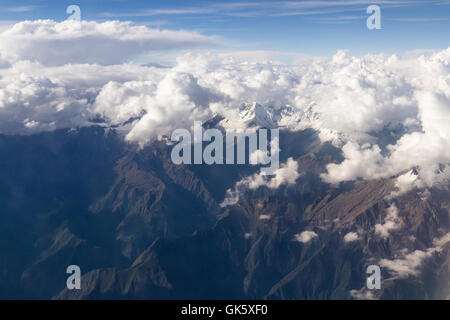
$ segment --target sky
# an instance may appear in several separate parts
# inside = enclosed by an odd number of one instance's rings
[[[5,28],[15,22],[26,20],[49,19],[61,22],[67,18],[66,8],[70,5],[79,5],[81,12],[82,20],[102,22],[108,20],[131,21],[136,24],[161,29],[194,31],[202,35],[214,37],[217,41],[206,48],[211,50],[234,51],[269,51],[296,55],[329,56],[341,49],[349,50],[353,55],[362,55],[368,53],[403,53],[412,51],[441,50],[449,46],[450,14],[450,0],[389,0],[369,1],[365,0],[321,1],[258,1],[251,0],[235,1],[176,1],[172,0],[160,1],[123,0],[0,0],[0,28]],[[366,8],[372,4],[380,5],[381,11],[381,20],[382,28],[378,30],[369,30],[366,26],[367,15]]]

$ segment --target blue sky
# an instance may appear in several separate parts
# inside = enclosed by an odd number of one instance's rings
[[[83,20],[93,20],[97,21],[112,20],[132,21],[136,23],[164,29],[182,29],[196,31],[205,35],[215,35],[219,37],[222,49],[231,50],[263,50],[302,53],[312,55],[331,55],[339,49],[348,49],[355,55],[383,52],[388,53],[402,53],[413,50],[442,49],[449,47],[450,29],[450,1],[438,0],[391,0],[369,1],[364,0],[322,1],[256,1],[252,0],[232,1],[194,1],[90,0],[0,0],[0,23],[4,25],[16,21],[42,19],[64,20],[67,16],[65,11],[68,5],[76,4],[80,6]],[[366,25],[367,14],[366,9],[371,3],[381,6],[382,22],[382,30],[367,30]]]

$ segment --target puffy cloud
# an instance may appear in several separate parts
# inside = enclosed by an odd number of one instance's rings
[[[378,63],[378,67],[390,70],[389,79],[393,78],[390,74],[398,74],[402,76],[396,85],[379,79],[380,83],[386,83],[385,92],[398,92],[383,103],[376,106],[380,113],[374,116],[372,120],[360,118],[365,116],[364,108],[356,108],[350,118],[356,117],[366,123],[369,129],[362,133],[357,130],[347,131],[344,127],[336,130],[344,136],[343,142],[348,141],[343,149],[345,160],[339,164],[329,164],[327,173],[323,175],[324,180],[333,183],[360,178],[367,179],[375,179],[383,177],[389,177],[414,168],[418,171],[418,176],[414,182],[410,181],[408,189],[406,176],[401,177],[396,181],[401,193],[416,187],[426,187],[448,183],[450,176],[448,165],[450,161],[450,149],[449,128],[448,124],[450,119],[450,78],[449,74],[450,66],[450,49],[432,55],[430,58],[421,57],[415,60],[400,61],[395,55]],[[395,136],[394,131],[389,131],[390,136],[394,135],[389,143],[383,143],[375,131],[386,128],[398,128],[405,133]],[[357,129],[360,124],[356,121],[351,120]],[[370,85],[371,90],[377,87]]]
[[[416,188],[421,188],[423,185],[418,177],[417,172],[416,174],[415,170],[411,170],[405,173],[406,174],[401,175],[395,179],[395,186],[397,190],[392,192],[388,199],[390,199],[403,195]]]
[[[45,131],[50,131],[59,128],[87,124],[86,120],[87,116],[85,106],[87,101],[85,97],[80,97],[68,90],[63,86],[45,77],[37,77],[22,75],[13,79],[0,79],[2,86],[0,90],[0,132],[9,134],[14,133],[31,133]]]
[[[446,244],[450,242],[450,233],[448,233],[442,237],[434,239],[433,243],[434,247],[429,248],[425,250],[417,250],[407,253],[407,249],[403,256],[392,260],[387,259],[383,259],[379,262],[381,266],[386,268],[399,277],[404,278],[410,276],[417,276],[420,272],[420,268],[425,260],[431,257],[435,252],[439,252],[443,249]]]
[[[385,173],[384,168],[379,165],[384,159],[381,154],[381,150],[377,145],[368,147],[366,146],[361,146],[354,142],[348,142],[343,146],[342,150],[345,160],[339,164],[329,164],[327,167],[328,172],[322,175],[325,181],[332,183],[351,180],[355,180],[360,177],[376,179],[382,177]]]
[[[375,227],[375,233],[379,235],[383,238],[388,238],[391,232],[400,228],[402,224],[402,220],[399,218],[398,213],[398,209],[393,203],[387,210],[387,215],[384,220],[384,224],[376,224]]]
[[[213,91],[201,86],[196,78],[190,74],[173,70],[168,73],[158,84],[154,95],[146,95],[147,100],[145,105],[146,114],[133,127],[127,136],[128,141],[137,142],[143,144],[149,141],[154,137],[160,135],[167,134],[177,128],[191,127],[195,120],[206,120],[213,114],[208,106],[218,100],[218,98]],[[142,105],[137,101],[138,106]]]
[[[79,126],[90,125],[89,119],[93,118],[98,112],[94,103],[102,89],[111,81],[124,83],[140,77],[144,83],[158,78],[158,72],[155,68],[143,67],[128,64],[124,65],[102,67],[97,65],[70,65],[55,67],[45,67],[38,63],[33,63],[25,61],[13,64],[8,68],[0,69],[0,132],[4,134],[29,134],[61,128],[67,128]],[[111,113],[116,112],[120,115],[126,109],[114,110],[111,102]],[[115,124],[112,120],[110,124]]]
[[[374,179],[391,176],[412,168],[417,168],[418,177],[404,176],[397,177],[397,185],[400,194],[408,191],[416,187],[429,186],[448,183],[450,176],[449,164],[450,160],[450,132],[449,126],[443,123],[450,123],[450,98],[435,93],[419,91],[415,94],[419,111],[418,119],[420,120],[422,128],[420,132],[405,133],[395,144],[387,145],[388,155],[383,155],[378,145],[372,145],[366,148],[355,142],[349,142],[343,147],[344,161],[339,164],[331,164],[327,166],[328,172],[322,176],[327,181],[333,183],[361,178],[368,179]]]
[[[422,264],[425,259],[430,257],[432,253],[431,251],[426,251],[416,250],[404,256],[404,257],[392,260],[384,259],[380,260],[380,266],[387,268],[398,276],[403,278],[412,275],[419,275],[419,268]]]
[[[450,178],[450,74],[450,48],[430,55],[411,58],[401,58],[397,56],[372,55],[356,58],[341,50],[331,59],[314,59],[310,64],[286,65],[269,62],[243,62],[241,57],[235,60],[229,52],[225,55],[212,53],[188,54],[179,57],[172,68],[145,67],[134,64],[108,65],[78,64],[84,62],[101,64],[120,63],[148,50],[210,43],[211,39],[197,34],[180,31],[159,31],[115,21],[101,23],[91,22],[60,22],[38,20],[20,23],[0,33],[0,133],[29,133],[79,125],[89,125],[89,119],[99,116],[106,121],[105,125],[119,125],[133,119],[124,130],[128,141],[144,144],[163,135],[169,135],[174,128],[191,127],[194,120],[205,120],[216,114],[223,115],[222,126],[233,129],[244,129],[248,126],[268,125],[288,128],[294,130],[309,127],[316,129],[323,140],[329,140],[342,148],[344,162],[329,164],[322,178],[331,183],[359,179],[375,179],[387,177],[397,177],[398,194],[417,187],[424,189],[432,186],[447,185]],[[279,171],[276,179],[268,181],[259,176],[242,183],[255,188],[263,184],[275,188],[289,180],[286,171]],[[414,168],[418,177],[411,183],[404,174]],[[23,59],[32,59],[38,62],[27,62]]]
[[[4,31],[0,35],[0,50],[12,61],[26,60],[37,61],[46,65],[56,65],[84,63],[109,64],[117,64],[125,62],[149,51],[189,48],[215,44],[214,38],[204,36],[194,32],[151,29],[145,26],[134,26],[130,22],[110,21],[100,23],[92,21],[75,21],[69,20],[61,22],[50,20],[37,20],[35,21],[23,21]]]
[[[298,163],[290,157],[285,164],[275,171],[273,176],[269,176],[265,175],[260,172],[248,177],[246,177],[236,183],[235,188],[227,190],[225,198],[221,205],[223,207],[236,204],[239,200],[241,194],[248,190],[255,190],[263,186],[267,187],[271,189],[276,189],[283,185],[288,184],[286,185],[294,184],[300,175],[298,171]]]
[[[318,236],[315,232],[311,231],[305,231],[303,232],[294,236],[294,240],[303,243],[307,243]]]
[[[354,232],[351,232],[347,233],[344,237],[344,242],[351,242],[356,241],[360,238],[359,237],[358,233]]]

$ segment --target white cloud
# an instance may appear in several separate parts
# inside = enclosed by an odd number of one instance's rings
[[[450,100],[449,71],[450,49],[429,56],[422,56],[413,60],[401,60],[395,56],[390,57],[374,56],[368,61],[356,59],[359,64],[369,63],[353,73],[345,72],[346,84],[342,83],[337,90],[324,90],[332,97],[336,93],[340,95],[333,98],[325,97],[331,106],[330,113],[324,116],[320,115],[318,122],[328,130],[321,130],[335,140],[344,144],[343,152],[345,159],[341,164],[329,164],[327,173],[323,175],[324,180],[333,183],[361,178],[372,179],[394,176],[416,167],[419,174],[417,183],[429,186],[441,183],[448,183],[449,177],[450,149],[449,128],[447,124],[450,119]],[[392,139],[392,143],[384,144],[378,140],[377,131],[402,127],[406,132]],[[353,65],[354,58],[350,58],[341,53],[334,61],[341,66],[338,74]],[[340,111],[333,109],[333,103],[337,103]],[[349,92],[343,92],[347,87],[351,88]],[[339,118],[338,112],[346,115]],[[384,146],[387,152],[381,151]],[[321,110],[315,106],[313,110]],[[340,79],[331,79],[335,82]]]
[[[344,236],[344,240],[346,243],[356,241],[360,238],[359,237],[358,233],[354,232],[350,232],[348,233]]]
[[[294,240],[303,243],[307,243],[318,236],[315,232],[311,231],[305,231],[303,232],[294,236]]]
[[[366,288],[363,288],[359,290],[352,290],[351,289],[350,294],[354,299],[359,300],[377,300],[373,292],[374,291],[371,291]]]
[[[416,250],[406,255],[402,258],[392,260],[384,259],[380,260],[380,266],[388,269],[397,275],[401,277],[406,277],[412,275],[417,275],[419,272],[419,268],[422,264],[423,261],[431,256],[431,252],[425,251]]]
[[[19,13],[32,11],[40,7],[32,5],[31,5],[29,6],[19,6],[7,8],[8,9],[2,8],[2,10],[3,10],[15,13]]]
[[[398,208],[394,205],[396,204],[392,204],[387,210],[387,214],[384,220],[384,224],[376,224],[375,227],[375,233],[386,239],[387,238],[389,237],[391,232],[395,230],[398,230],[402,225],[402,220],[399,218],[398,213]]]
[[[407,193],[415,189],[421,189],[424,185],[415,170],[411,170],[401,175],[395,179],[395,186],[397,190],[392,192],[387,198],[389,200],[398,197]],[[423,198],[427,198],[430,194],[429,189],[425,189],[417,193]]]
[[[68,90],[63,86],[46,77],[32,76],[28,76],[23,74],[16,78],[0,80],[2,86],[0,90],[0,133],[31,133],[43,131],[51,131],[58,128],[87,124],[86,118],[87,116],[85,106],[87,102],[85,97],[79,97]]]
[[[441,238],[435,239],[433,243],[435,247],[429,248],[425,250],[416,250],[409,253],[405,253],[402,257],[391,260],[387,259],[383,259],[379,262],[381,266],[386,268],[396,275],[403,278],[410,276],[417,276],[420,272],[420,268],[425,260],[429,258],[436,252],[442,251],[443,247],[450,241],[450,233],[448,233]]]
[[[142,79],[142,83],[158,80],[158,71],[154,68],[141,67],[129,64],[116,66],[80,65],[70,65],[55,67],[46,67],[39,64],[22,61],[0,70],[0,132],[6,134],[29,134],[61,128],[67,128],[91,124],[87,121],[97,113],[97,104],[93,105],[98,94],[111,81],[125,83],[137,78]],[[119,110],[113,110],[114,106],[111,102],[110,109],[111,114],[117,111],[115,117],[119,118],[123,112],[127,112],[125,106]]]
[[[295,182],[300,175],[298,172],[298,163],[291,158],[289,158],[285,164],[281,165],[281,167],[275,171],[273,176],[264,175],[260,172],[245,178],[236,183],[235,188],[227,190],[225,198],[221,205],[223,207],[236,204],[239,200],[241,194],[248,190],[255,190],[260,187],[265,186],[271,189],[276,189],[283,185],[295,184]]]
[[[45,65],[58,65],[84,63],[93,63],[105,65],[123,63],[149,51],[191,48],[215,44],[215,39],[193,32],[151,29],[145,26],[139,26],[133,25],[129,22],[109,21],[100,23],[92,21],[83,21],[79,22],[70,20],[61,22],[50,20],[37,20],[35,21],[23,21],[4,31],[0,35],[0,51],[5,52],[11,61],[30,60],[39,62]]]
[[[369,147],[362,147],[358,144],[354,142],[348,142],[343,146],[342,150],[345,160],[339,164],[329,164],[327,167],[328,172],[322,176],[326,182],[335,183],[350,180],[354,180],[360,177],[376,179],[382,177],[385,173],[384,168],[379,165],[383,160],[383,156],[381,154],[381,150],[377,145]]]
[[[195,77],[189,73],[179,72],[175,70],[170,70],[158,84],[153,96],[148,92],[143,98],[147,99],[144,104],[139,101],[135,101],[137,108],[144,105],[147,112],[143,118],[135,124],[127,136],[127,140],[142,144],[146,143],[156,136],[166,134],[178,128],[190,128],[193,124],[195,120],[205,120],[211,117],[213,113],[209,107],[213,103],[219,99],[214,93],[213,90],[203,87]]]
[[[244,129],[251,122],[241,117],[240,105],[258,103],[276,125],[294,129],[315,128],[323,140],[329,140],[342,149],[345,160],[341,163],[329,164],[322,178],[331,183],[359,179],[397,178],[398,193],[405,192],[414,186],[424,189],[433,186],[446,185],[450,179],[450,84],[450,49],[412,58],[402,58],[397,56],[367,55],[358,59],[341,50],[331,59],[315,59],[310,64],[286,65],[270,62],[244,62],[245,55],[210,53],[180,55],[172,68],[141,67],[131,63],[105,66],[78,63],[84,62],[106,64],[124,62],[141,53],[154,49],[211,43],[212,39],[182,31],[160,31],[115,21],[102,23],[84,22],[78,27],[71,22],[58,23],[50,20],[38,20],[19,23],[0,34],[0,133],[30,133],[57,128],[89,124],[88,120],[98,114],[110,124],[118,125],[131,118],[142,117],[125,128],[128,140],[142,145],[162,135],[169,135],[173,129],[191,126],[194,120],[205,120],[215,114],[224,115],[227,127]],[[289,181],[289,168],[278,172],[277,178],[268,182],[257,176],[247,182],[250,187],[257,187],[263,183],[274,188]],[[415,168],[418,172],[417,178],[413,183],[401,175]],[[28,62],[23,59],[33,59],[39,62]]]

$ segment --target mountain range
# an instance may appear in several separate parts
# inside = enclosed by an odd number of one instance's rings
[[[274,189],[264,185],[242,191],[236,204],[220,206],[228,192],[242,179],[258,173],[258,166],[242,165],[174,165],[170,158],[171,146],[163,139],[156,139],[142,148],[124,141],[119,128],[110,128],[97,124],[87,127],[64,129],[25,136],[0,134],[0,298],[39,299],[450,299],[450,261],[450,191],[444,188],[429,188],[427,195],[414,189],[395,197],[397,176],[373,180],[359,180],[330,185],[320,178],[329,163],[343,162],[342,151],[332,143],[322,141],[317,131],[301,125],[306,121],[315,121],[318,115],[292,113],[289,106],[279,109],[253,104],[242,104],[239,112],[245,127],[280,128],[280,162],[285,163],[290,157],[297,163],[299,175],[294,184],[286,184]],[[70,265],[81,266],[81,290],[66,289],[66,268]],[[366,289],[368,265],[380,265],[382,284],[380,291]],[[204,123],[204,127],[215,127],[224,130],[231,125],[229,120],[216,117]],[[413,168],[407,173],[413,177],[416,173]]]

